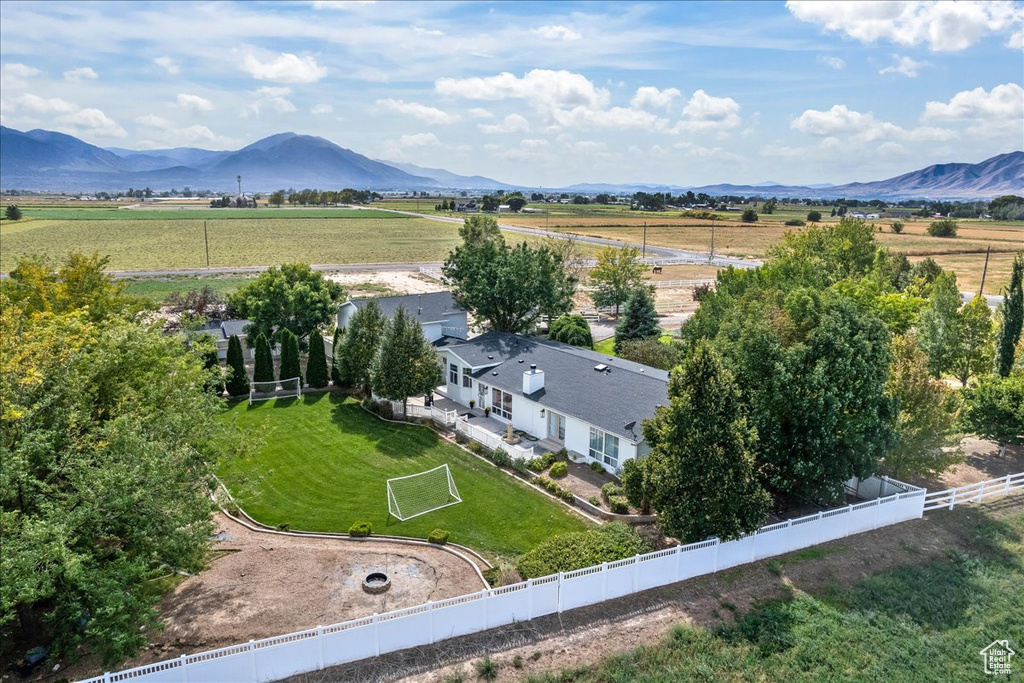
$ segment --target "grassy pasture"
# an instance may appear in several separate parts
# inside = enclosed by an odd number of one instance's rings
[[[156,303],[163,303],[171,293],[198,290],[208,286],[223,296],[227,296],[248,282],[251,278],[241,277],[228,277],[206,276],[134,279],[127,281],[126,293],[147,299]]]
[[[222,417],[263,442],[252,456],[222,463],[218,473],[245,510],[258,520],[269,525],[289,524],[293,529],[346,532],[355,521],[370,521],[375,533],[424,538],[436,527],[451,531],[451,541],[494,555],[519,555],[553,534],[584,529],[586,522],[559,503],[497,470],[494,466],[445,441],[424,426],[384,423],[362,409],[353,399],[321,393],[297,399],[279,399],[249,406],[244,400],[229,407]],[[447,462],[463,502],[404,522],[388,517],[386,479],[429,470]]]

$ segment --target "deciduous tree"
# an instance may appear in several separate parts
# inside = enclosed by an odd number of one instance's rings
[[[614,306],[617,316],[621,304],[625,303],[631,293],[643,285],[643,277],[647,268],[639,259],[641,250],[630,247],[618,248],[605,246],[597,255],[597,263],[590,273],[590,280],[595,289],[591,296],[596,306],[603,307]]]
[[[966,429],[983,437],[997,441],[1002,446],[1009,444],[1024,445],[1024,373],[1018,374],[1014,373],[1007,377],[992,375],[983,376],[977,385],[964,389],[965,404],[963,412],[963,423]]]
[[[5,218],[12,221],[16,221],[20,220],[23,216],[21,209],[16,205],[11,204],[6,206],[5,213]]]
[[[752,447],[756,440],[756,432],[746,422],[739,389],[718,355],[708,344],[700,343],[683,362],[680,371],[673,375],[669,385],[669,405],[657,407],[655,417],[644,422],[643,434],[652,452],[638,463],[640,474],[632,474],[626,490],[633,505],[640,506],[647,496],[658,514],[658,524],[664,533],[686,542],[701,540],[712,534],[726,541],[756,529],[764,521],[771,498],[758,480]]]
[[[931,288],[928,306],[921,314],[919,325],[919,342],[929,359],[929,369],[934,377],[940,378],[944,372],[953,368],[955,359],[961,355],[960,347],[961,339],[959,310],[960,304],[960,295],[956,285],[955,276],[950,273],[943,273],[936,278]]]
[[[956,347],[956,353],[952,361],[951,370],[965,387],[970,378],[978,374],[986,374],[992,371],[994,356],[992,315],[984,297],[976,296],[959,311],[957,329],[959,337]]]

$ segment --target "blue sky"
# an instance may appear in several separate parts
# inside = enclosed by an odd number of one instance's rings
[[[490,176],[509,183],[555,186],[581,182],[652,182],[695,185],[723,182],[836,183],[887,177],[935,163],[971,161],[1024,147],[1024,6],[1021,2],[431,3],[319,2],[25,3],[0,2],[0,115],[4,125],[22,130],[39,127],[67,132],[97,145],[145,149],[185,146],[230,150],[282,131],[319,135],[367,156]]]

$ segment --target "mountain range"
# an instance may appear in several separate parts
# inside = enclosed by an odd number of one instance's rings
[[[242,175],[244,190],[265,192],[283,188],[344,188],[384,190],[479,190],[538,189],[508,184],[481,175],[463,176],[441,169],[372,159],[320,137],[290,133],[275,134],[235,151],[214,151],[186,147],[151,150],[136,150],[114,147],[104,149],[62,133],[42,130],[20,131],[0,126],[0,187],[7,189],[77,192],[115,191],[147,186],[157,191],[188,187],[225,192],[234,190],[237,176]],[[1024,152],[1016,151],[996,156],[976,164],[956,163],[934,165],[885,180],[837,185],[796,186],[771,183],[752,185],[717,184],[698,187],[656,184],[581,184],[545,190],[584,193],[676,192],[690,190],[715,195],[753,195],[808,198],[951,199],[989,198],[1005,194],[1024,194]]]

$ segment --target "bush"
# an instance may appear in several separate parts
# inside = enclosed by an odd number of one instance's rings
[[[552,478],[561,478],[567,476],[568,472],[568,467],[566,462],[561,462],[561,461],[553,464],[550,469],[549,473]]]
[[[369,537],[372,532],[372,525],[368,522],[355,522],[350,528],[348,533],[350,537],[361,538]]]
[[[475,454],[481,454],[484,452],[484,448],[482,444],[476,441],[469,440],[467,444],[468,449]]]
[[[784,222],[786,226],[801,227],[805,225],[805,221],[798,219],[789,219]]]
[[[557,535],[547,540],[518,558],[516,567],[523,578],[536,578],[560,572],[570,571],[645,553],[651,550],[650,545],[631,528],[620,522],[611,522],[597,529]]]
[[[559,490],[557,496],[562,500],[569,503],[573,503],[575,500],[575,495],[572,491],[568,489],[563,488]]]
[[[507,467],[511,465],[511,456],[504,450],[499,448],[493,452],[491,458],[497,467]]]
[[[608,482],[602,486],[601,491],[602,497],[607,503],[612,496],[619,496],[623,495],[623,490],[621,486],[614,482]]]
[[[449,531],[440,529],[434,529],[429,535],[427,539],[429,543],[440,545],[444,545],[447,543],[450,533]]]
[[[562,315],[551,323],[548,334],[549,339],[572,345],[588,348],[593,348],[593,339],[589,324],[579,313],[574,315]]]
[[[741,222],[746,223],[753,223],[758,221],[758,216],[757,212],[752,209],[747,209],[743,211],[741,218]]]
[[[545,470],[549,467],[556,461],[557,457],[554,453],[549,451],[544,453],[540,456],[531,460],[527,465],[530,470],[536,472],[541,472]]]
[[[595,507],[600,508],[601,506],[601,499],[597,496],[591,496],[588,498],[588,502]]]
[[[958,229],[958,225],[956,221],[952,219],[944,219],[931,222],[927,231],[929,236],[938,237],[956,237]]]
[[[895,234],[902,234],[904,227],[904,223],[901,221],[894,221],[890,226],[891,232]]]
[[[376,408],[375,412],[382,417],[386,419],[393,419],[394,417],[392,405],[389,401],[380,401],[376,403]]]
[[[601,463],[597,461],[592,461],[590,464],[590,468],[595,472],[600,473],[604,473],[604,469]]]
[[[807,215],[807,221],[810,222],[815,223],[820,221],[822,217],[821,211],[812,210]]]
[[[491,659],[488,654],[484,659],[475,663],[475,667],[478,678],[482,678],[486,681],[494,681],[498,674],[498,667]]]
[[[608,497],[609,508],[612,513],[619,514],[629,514],[629,506],[628,501],[625,496],[617,495],[613,495]]]
[[[514,471],[521,473],[526,473],[529,469],[528,462],[523,458],[513,458],[511,462],[511,466]]]

